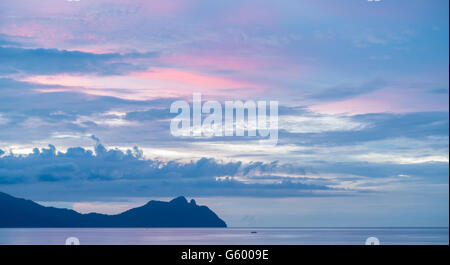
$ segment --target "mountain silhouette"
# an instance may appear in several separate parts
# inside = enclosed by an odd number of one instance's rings
[[[226,227],[226,223],[218,217],[215,213],[205,206],[198,206],[194,200],[188,202],[185,197],[178,197],[169,202],[155,201],[150,201],[141,207],[133,208],[119,214],[113,215],[100,214],[96,213],[82,214],[73,210],[42,206],[30,200],[16,198],[7,194],[0,192],[0,227],[5,228],[11,228],[15,227],[26,228],[50,227],[54,228],[61,227],[167,227]]]

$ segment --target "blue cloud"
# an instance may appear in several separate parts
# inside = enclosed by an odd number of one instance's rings
[[[93,151],[79,147],[68,148],[66,152],[58,152],[53,145],[42,149],[35,148],[31,154],[26,155],[0,154],[0,188],[6,191],[17,191],[19,186],[22,193],[41,194],[41,198],[56,199],[42,191],[46,190],[59,194],[61,200],[72,198],[81,199],[114,196],[134,197],[139,196],[175,196],[181,194],[187,194],[191,196],[233,196],[278,197],[331,196],[348,196],[369,191],[363,188],[356,190],[351,189],[337,190],[332,187],[342,182],[365,179],[365,186],[378,185],[369,181],[384,178],[396,178],[400,181],[420,183],[448,184],[448,163],[397,164],[357,162],[335,163],[317,161],[315,168],[306,169],[294,164],[267,163],[259,162],[244,163],[239,161],[233,162],[224,162],[209,158],[204,158],[191,162],[153,160],[144,158],[141,150],[136,147],[125,151],[104,148],[97,137],[97,143]],[[342,174],[338,180],[326,178],[307,177],[319,173],[325,176],[329,174]],[[404,180],[398,177],[402,175],[410,176]],[[65,190],[66,194],[57,192],[59,190]]]
[[[136,147],[125,152],[115,149],[107,149],[101,144],[96,144],[94,152],[80,147],[69,148],[66,152],[57,152],[53,145],[42,149],[35,148],[31,154],[18,156],[11,154],[0,157],[0,185],[4,188],[18,184],[22,187],[38,188],[44,183],[51,183],[64,187],[81,185],[80,189],[85,189],[87,184],[91,189],[101,186],[105,190],[97,195],[102,197],[107,193],[112,193],[118,183],[138,190],[145,190],[149,194],[156,196],[172,196],[177,194],[216,195],[231,196],[235,195],[246,196],[262,196],[266,197],[277,196],[320,196],[313,191],[325,190],[330,191],[334,190],[325,185],[314,183],[304,183],[313,181],[305,177],[301,178],[279,177],[276,173],[296,173],[301,175],[305,173],[301,168],[291,165],[281,165],[277,162],[265,163],[222,162],[211,158],[205,158],[189,162],[149,160],[144,158],[141,151]],[[251,182],[242,181],[232,177],[251,180],[254,175],[258,176],[262,174],[266,175],[263,182],[257,182],[264,179],[256,176]],[[131,192],[125,196],[137,196]],[[130,192],[125,189],[120,193]]]
[[[316,93],[311,96],[312,99],[318,99],[322,101],[339,100],[350,98],[359,95],[369,93],[382,88],[386,86],[387,82],[380,79],[376,79],[369,82],[359,85],[351,85],[353,84],[335,86],[330,88],[328,88],[323,91]]]
[[[140,70],[145,70],[149,65],[141,64],[133,64],[131,59],[142,58],[154,58],[158,56],[157,52],[139,53],[129,53],[125,54],[113,53],[97,54],[85,52],[53,49],[29,49],[13,47],[0,47],[0,73],[7,74],[21,73],[36,74],[80,73],[99,74],[103,75],[118,74]]]
[[[431,162],[412,164],[373,163],[363,162],[352,162],[330,163],[326,161],[323,161],[316,166],[323,173],[335,173],[346,174],[354,176],[363,176],[375,179],[382,178],[397,177],[404,175],[414,178],[413,181],[426,183],[443,184],[448,184],[449,182],[448,176],[449,176],[449,162]]]
[[[303,145],[326,145],[333,146],[340,145],[359,144],[365,142],[388,139],[403,138],[409,138],[419,140],[425,140],[427,137],[438,136],[444,137],[449,135],[449,116],[448,112],[419,112],[415,113],[405,113],[401,114],[387,113],[366,114],[350,116],[353,121],[369,125],[359,130],[337,131],[328,131],[317,133],[292,133],[282,130],[280,131],[279,138],[281,143],[300,143]]]
[[[168,108],[152,108],[154,109],[149,109],[145,111],[136,111],[128,112],[125,117],[128,120],[132,121],[159,120],[168,119],[172,118],[176,116],[176,114],[170,113],[170,109]]]

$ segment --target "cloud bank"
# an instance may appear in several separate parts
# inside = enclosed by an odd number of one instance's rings
[[[108,192],[108,188],[123,184],[123,190],[129,192],[127,196],[136,196],[128,189],[138,189],[140,195],[145,190],[147,195],[168,196],[176,194],[185,194],[215,196],[262,196],[266,197],[277,196],[321,196],[317,191],[329,196],[333,189],[323,184],[314,184],[306,177],[303,169],[289,164],[283,165],[276,162],[270,163],[255,162],[251,163],[217,161],[211,158],[203,158],[196,161],[187,162],[153,160],[144,158],[141,150],[137,147],[123,151],[116,149],[108,149],[98,142],[93,151],[78,147],[70,148],[63,152],[58,152],[53,145],[41,149],[35,148],[31,154],[23,155],[6,154],[0,150],[0,185],[4,187],[20,184],[23,188],[30,184],[39,184],[76,185],[89,185],[89,188],[102,187],[104,191],[97,195],[102,196],[106,193],[114,193],[114,189]]]

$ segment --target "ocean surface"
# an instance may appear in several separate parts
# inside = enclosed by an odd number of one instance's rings
[[[77,237],[81,244],[96,245],[113,244],[140,245],[144,244],[153,245],[164,245],[185,244],[190,245],[215,244],[238,245],[255,244],[259,245],[274,244],[300,245],[305,244],[322,245],[330,244],[363,245],[368,237],[377,237],[381,244],[418,244],[422,245],[435,244],[449,244],[449,228],[443,228],[78,228],[24,228],[0,229],[0,245],[11,244],[41,244],[64,245],[68,237]]]

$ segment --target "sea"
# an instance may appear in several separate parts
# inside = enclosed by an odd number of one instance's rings
[[[449,245],[449,228],[0,228],[0,245],[65,245],[66,241],[74,245],[73,238],[80,244],[91,245],[365,245],[368,238],[376,238],[380,245]]]

